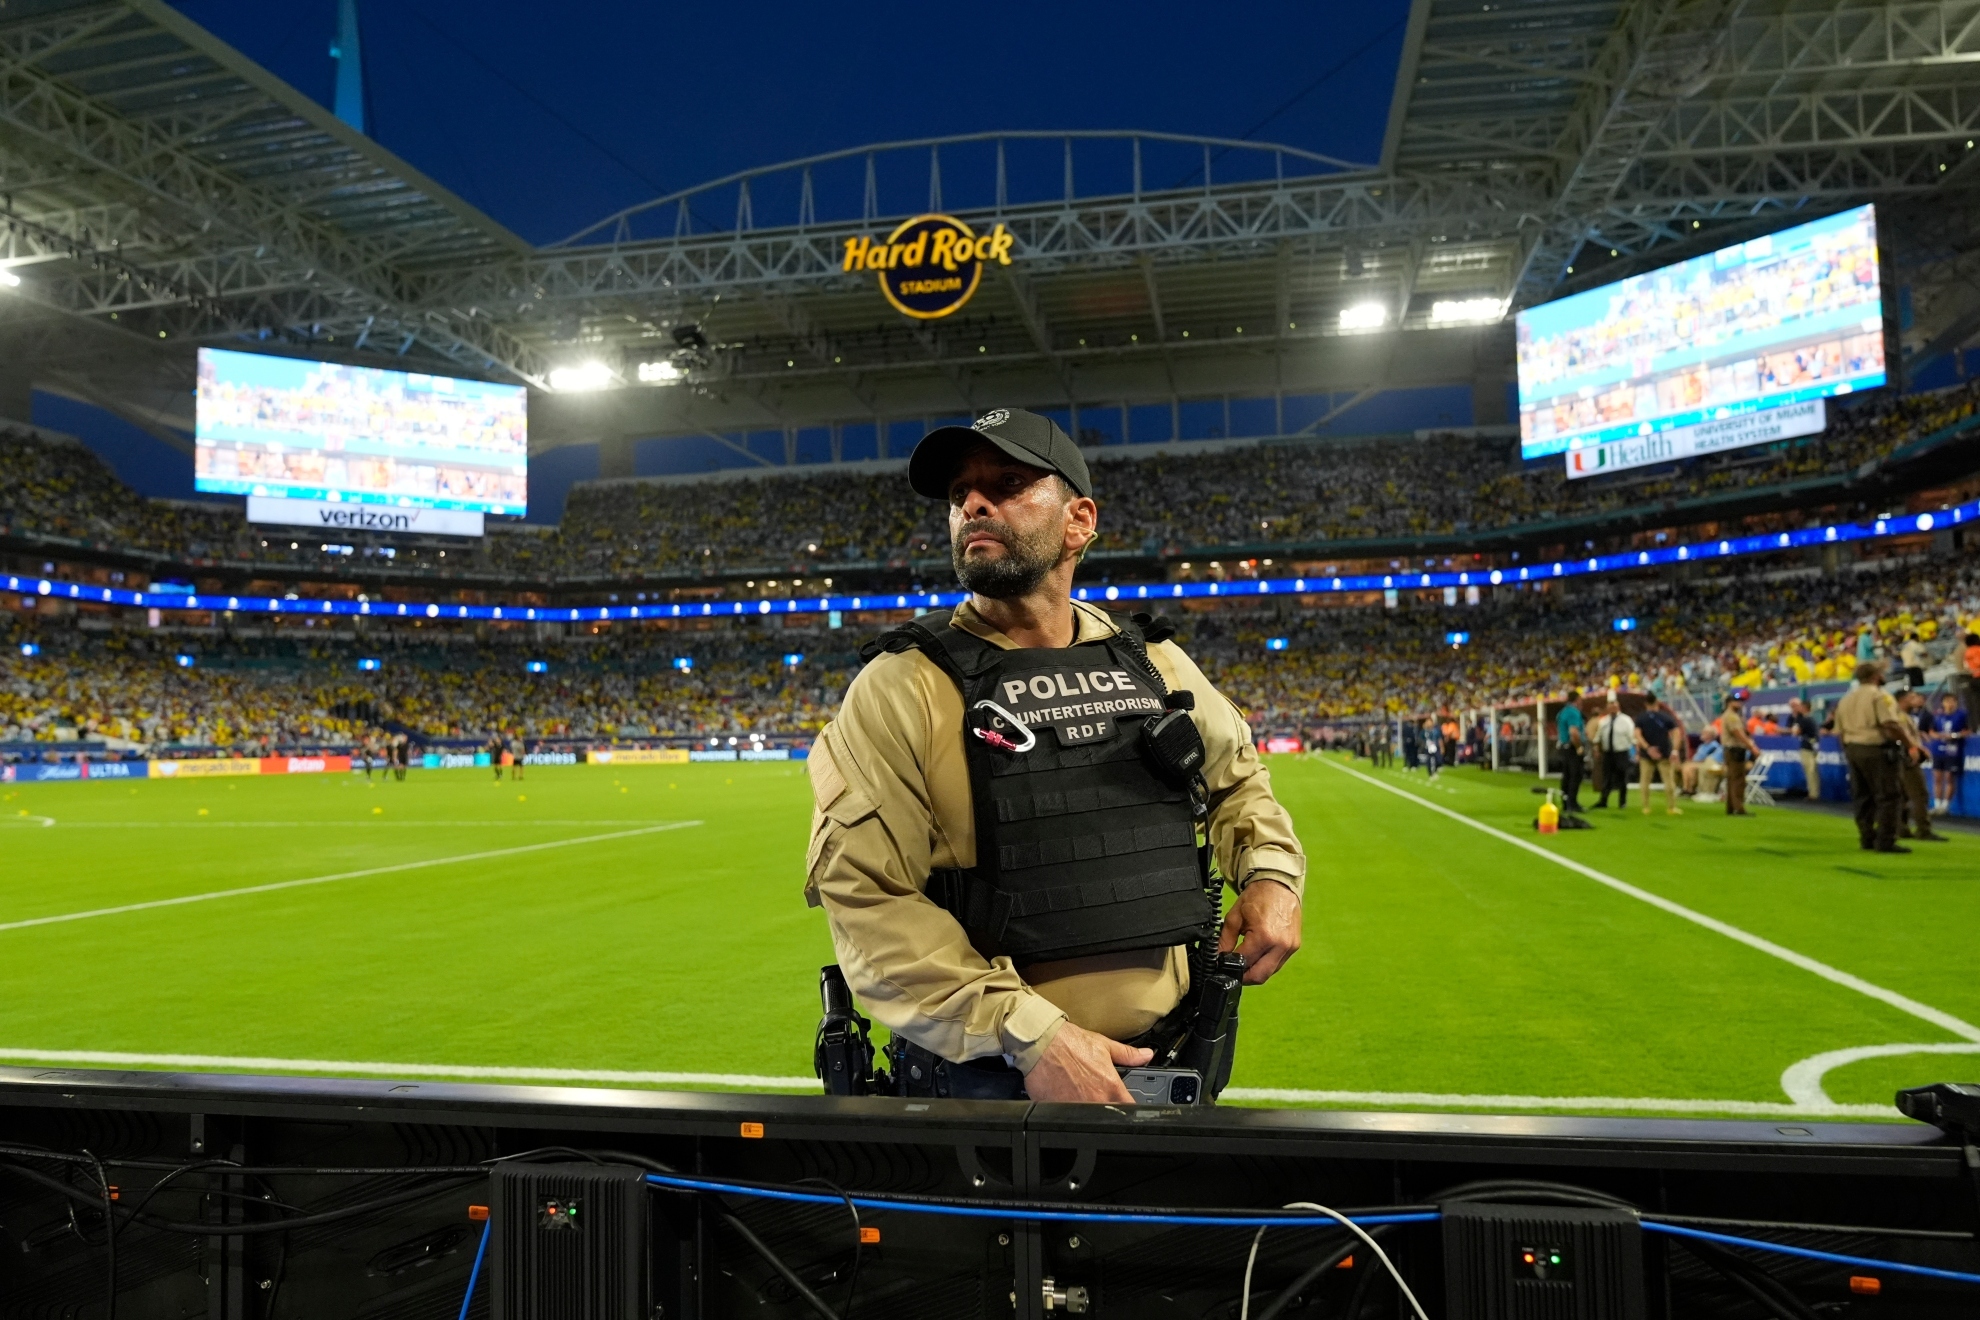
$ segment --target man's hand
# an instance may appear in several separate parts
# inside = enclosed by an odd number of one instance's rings
[[[1138,1067],[1152,1062],[1153,1052],[1145,1048],[1132,1048],[1067,1021],[1060,1027],[1025,1079],[1026,1093],[1031,1100],[1120,1103],[1135,1103],[1117,1072],[1117,1066]]]
[[[1300,900],[1288,886],[1263,875],[1248,884],[1224,919],[1219,944],[1219,952],[1239,951],[1248,961],[1242,980],[1245,985],[1259,985],[1271,977],[1300,947],[1302,917]]]

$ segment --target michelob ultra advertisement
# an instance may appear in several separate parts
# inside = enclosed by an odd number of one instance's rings
[[[842,271],[876,271],[882,293],[897,310],[915,319],[935,319],[958,311],[976,291],[988,262],[1009,266],[1014,237],[1000,221],[989,233],[979,235],[963,221],[946,215],[930,214],[907,219],[883,240],[863,236],[846,239]]]

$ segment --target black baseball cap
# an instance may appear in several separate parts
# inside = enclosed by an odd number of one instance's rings
[[[989,411],[968,426],[944,426],[924,435],[909,458],[909,482],[914,491],[929,498],[946,499],[958,456],[972,444],[987,441],[1015,460],[1059,474],[1082,496],[1092,497],[1092,482],[1087,463],[1072,439],[1048,417],[1024,410],[999,408]]]

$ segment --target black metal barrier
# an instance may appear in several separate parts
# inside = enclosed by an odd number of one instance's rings
[[[1432,1320],[1675,1320],[1679,1317],[1973,1317],[1980,1307],[1980,1216],[1966,1150],[1931,1126],[1070,1106],[0,1068],[0,1317],[78,1317],[144,1317],[425,1320],[467,1316],[666,1320],[831,1315],[1041,1320],[1048,1314],[1236,1320],[1253,1243],[1249,1315],[1390,1320],[1415,1313],[1367,1244],[1316,1213],[1277,1211],[1291,1202],[1316,1202],[1364,1220]],[[1259,1233],[1238,1211],[1300,1220]]]

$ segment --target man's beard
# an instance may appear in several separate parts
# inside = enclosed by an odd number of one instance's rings
[[[1042,529],[1029,541],[1024,540],[1009,524],[996,519],[977,519],[958,528],[952,546],[952,562],[958,579],[970,592],[994,599],[1011,599],[1031,593],[1058,564],[1064,539],[1049,528]],[[970,559],[964,552],[969,536],[986,531],[1001,541],[1007,553],[993,558]]]

